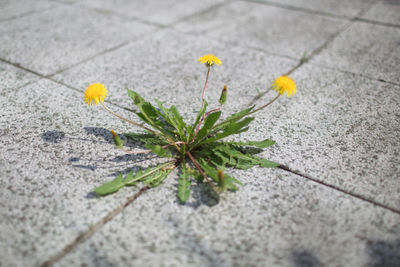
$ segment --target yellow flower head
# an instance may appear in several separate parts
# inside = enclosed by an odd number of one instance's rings
[[[208,55],[203,56],[198,59],[199,62],[205,63],[207,67],[210,67],[215,63],[219,65],[222,64],[221,60],[217,57],[212,54],[208,54]]]
[[[281,95],[283,95],[285,92],[290,96],[294,95],[296,92],[296,86],[295,82],[289,77],[284,75],[279,77],[278,77],[271,86],[271,87]]]
[[[96,83],[89,85],[85,92],[84,99],[85,101],[88,105],[99,104],[99,102],[103,102],[108,92],[104,85],[99,83]]]

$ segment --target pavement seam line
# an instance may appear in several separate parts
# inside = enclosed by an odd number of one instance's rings
[[[243,1],[258,4],[269,6],[271,6],[279,8],[284,9],[301,12],[304,13],[317,15],[334,18],[341,19],[350,20],[354,19],[352,17],[344,15],[339,15],[327,12],[309,9],[290,5],[291,4],[285,4],[273,2],[257,0],[241,0]]]
[[[284,165],[279,165],[278,168],[289,172],[307,179],[311,181],[340,192],[369,203],[381,208],[388,210],[399,215],[400,215],[400,210],[398,210],[389,206],[380,203],[365,197],[359,194],[347,191],[336,186],[311,177],[298,171],[293,170],[288,167]]]
[[[377,21],[369,19],[358,17],[354,18],[355,21],[376,25],[390,27],[396,28],[400,28],[400,25],[398,24],[389,23],[385,22]]]
[[[104,225],[110,221],[117,215],[121,212],[129,205],[133,202],[150,188],[149,186],[144,186],[136,193],[132,197],[128,197],[127,201],[110,212],[104,217],[98,221],[94,224],[90,225],[86,231],[80,234],[75,238],[73,242],[65,246],[62,250],[51,257],[40,265],[42,267],[47,267],[51,266],[69,253],[74,249],[80,244],[90,237],[97,231],[101,229]]]
[[[232,2],[226,0],[222,2],[208,7],[199,11],[183,17],[173,22],[166,25],[167,28],[171,28],[175,25],[182,22],[186,21],[194,17],[196,17],[208,12],[212,10],[222,8],[220,7],[225,6],[232,3]]]
[[[289,75],[298,69],[302,66],[307,63],[314,57],[327,47],[328,47],[331,42],[338,36],[347,29],[354,23],[354,19],[353,19],[347,23],[337,31],[329,36],[328,37],[324,43],[319,47],[318,47],[313,51],[312,51],[310,55],[305,57],[303,60],[303,58],[293,67],[287,72],[283,75]],[[264,92],[259,94],[252,99],[247,106],[251,106],[259,99],[265,95],[270,91],[268,90],[264,91]]]

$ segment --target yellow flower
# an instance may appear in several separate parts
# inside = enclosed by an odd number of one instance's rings
[[[294,95],[296,92],[296,85],[294,81],[289,77],[285,75],[278,77],[271,86],[271,87],[281,95],[283,95],[285,92],[290,96]]]
[[[208,55],[203,56],[198,59],[199,62],[205,63],[207,67],[210,67],[215,63],[219,65],[222,64],[221,60],[217,57],[212,54],[208,54]]]
[[[99,102],[103,102],[108,92],[104,85],[99,83],[96,83],[89,85],[85,92],[84,99],[85,101],[88,105],[99,104]]]

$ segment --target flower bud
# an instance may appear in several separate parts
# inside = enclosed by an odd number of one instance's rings
[[[221,105],[225,104],[227,95],[227,86],[225,85],[221,93],[220,99],[218,100]]]
[[[123,146],[123,142],[119,137],[114,130],[111,130],[111,134],[113,135],[114,142],[116,146],[116,147],[121,148]]]

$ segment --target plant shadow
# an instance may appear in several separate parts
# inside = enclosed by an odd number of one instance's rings
[[[291,257],[295,267],[315,267],[322,266],[321,262],[310,252],[304,249],[298,249],[293,251]]]
[[[372,267],[385,266],[400,266],[400,239],[393,241],[371,240],[367,240],[367,250],[370,257],[370,261],[368,265]]]

